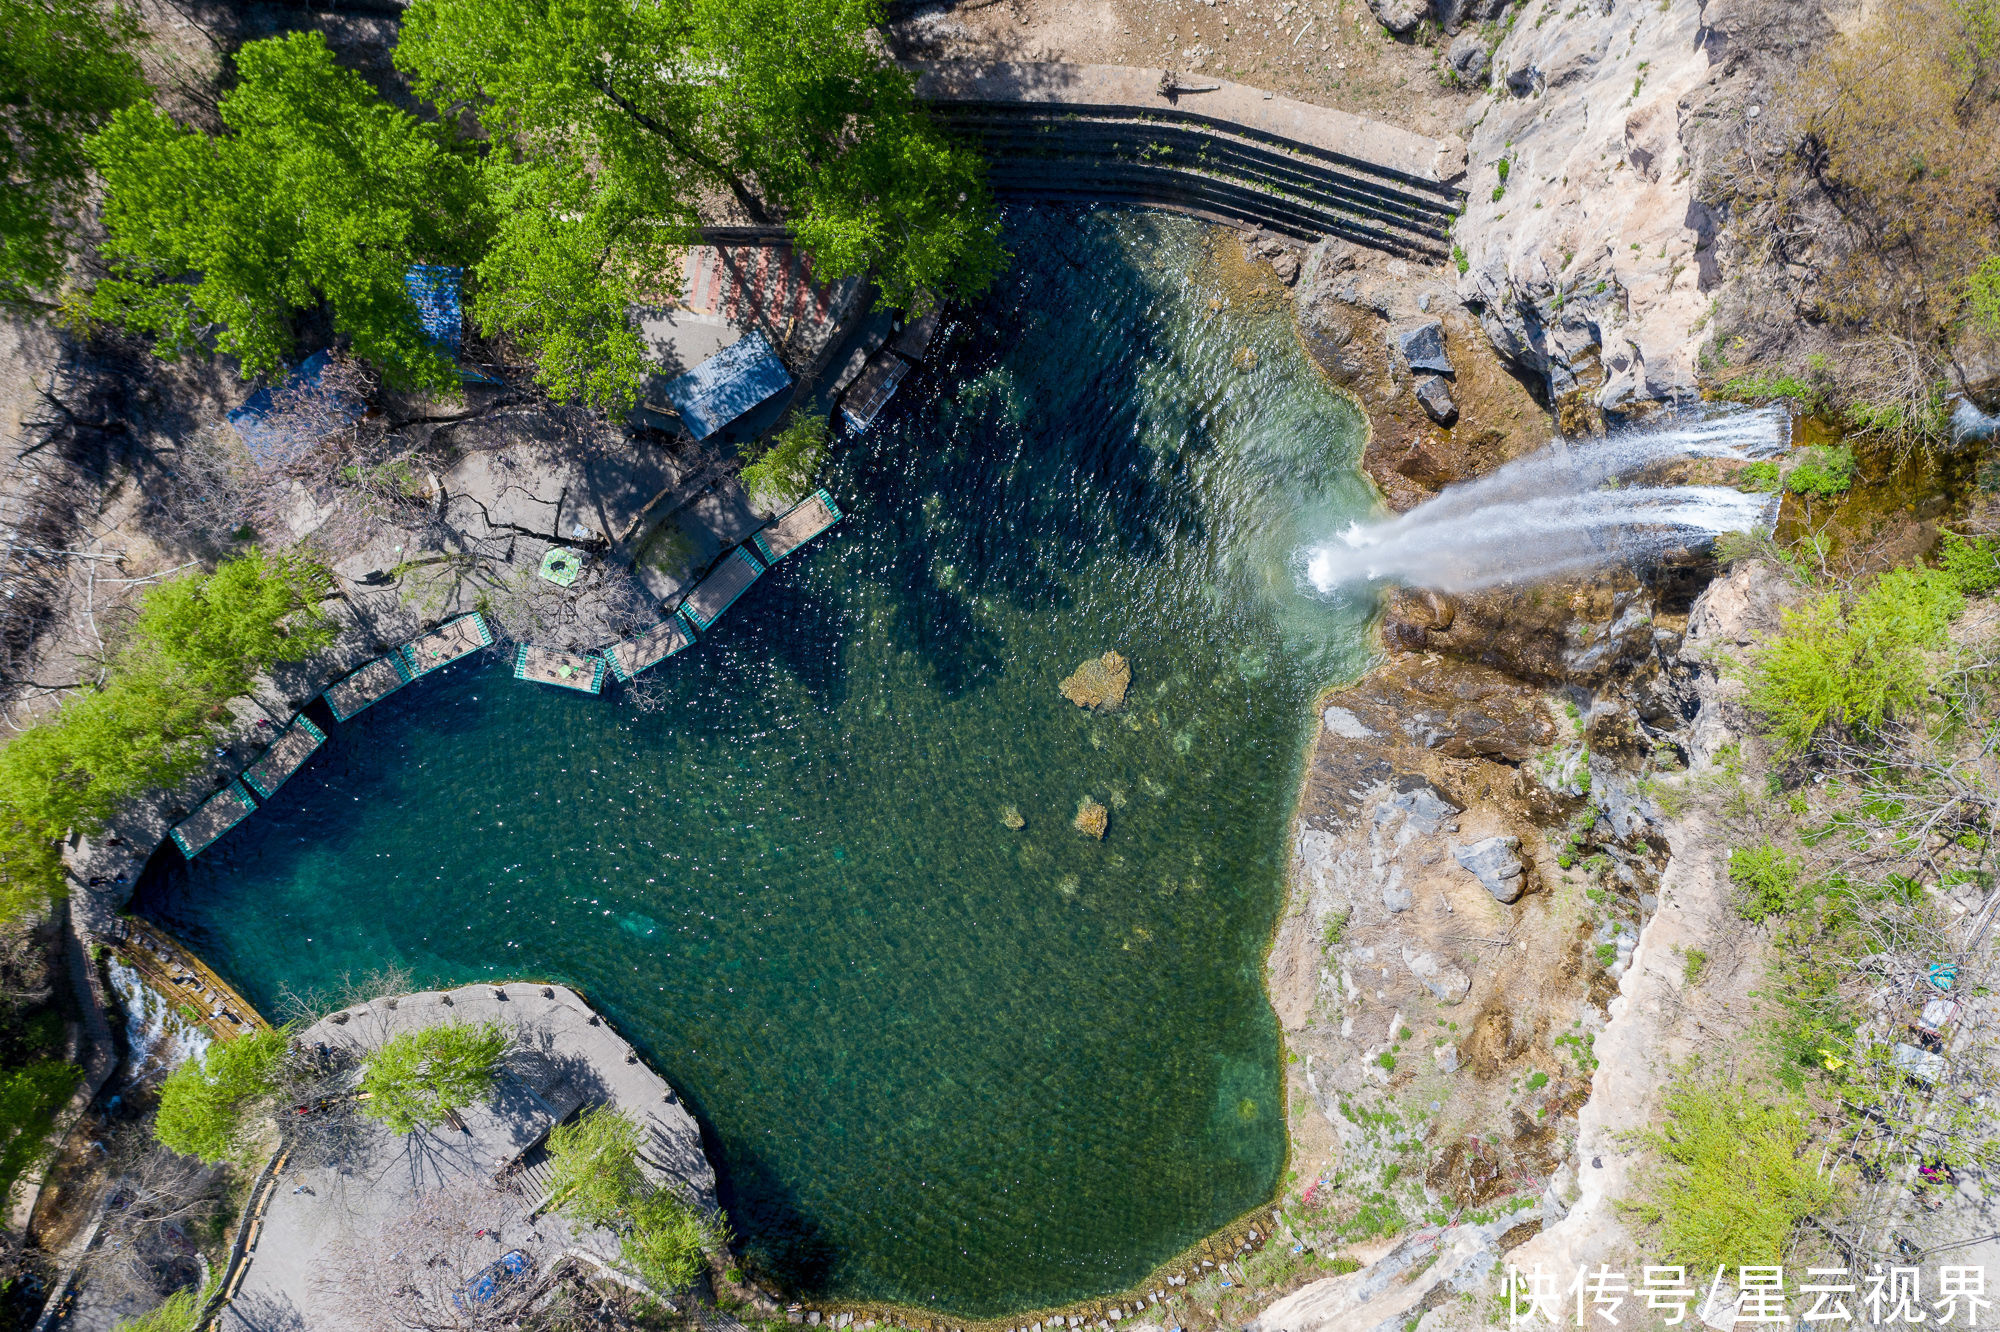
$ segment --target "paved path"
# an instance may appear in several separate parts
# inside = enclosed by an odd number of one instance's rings
[[[300,1033],[299,1041],[365,1053],[394,1034],[447,1021],[498,1022],[517,1034],[520,1047],[490,1102],[463,1113],[465,1133],[443,1128],[402,1138],[367,1120],[359,1149],[337,1166],[287,1167],[280,1176],[246,1259],[247,1270],[219,1326],[231,1332],[328,1332],[351,1325],[332,1286],[352,1267],[348,1257],[412,1211],[421,1198],[454,1189],[474,1190],[494,1199],[481,1225],[492,1233],[477,1253],[494,1259],[515,1247],[529,1252],[541,1272],[563,1252],[577,1248],[603,1259],[616,1256],[616,1239],[602,1232],[575,1232],[561,1217],[530,1215],[539,1193],[533,1183],[498,1196],[486,1193],[497,1171],[540,1137],[553,1116],[572,1104],[619,1106],[641,1124],[644,1165],[656,1182],[677,1184],[703,1206],[715,1207],[715,1177],[701,1147],[698,1126],[670,1086],[573,991],[566,987],[506,982],[383,999],[329,1016]]]
[[[1333,108],[1287,99],[1247,85],[1183,75],[1182,82],[1212,91],[1182,92],[1170,99],[1160,94],[1161,69],[1089,64],[936,62],[915,64],[918,96],[927,101],[1049,105],[1121,110],[1148,115],[1177,113],[1332,154],[1423,181],[1445,184],[1465,173],[1466,145],[1456,138],[1434,139]]]

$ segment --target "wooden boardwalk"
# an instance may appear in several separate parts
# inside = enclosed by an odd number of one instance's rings
[[[690,646],[694,640],[694,633],[676,611],[666,620],[637,638],[624,640],[603,650],[604,661],[620,681],[629,681],[642,672]]]
[[[410,682],[411,676],[399,649],[384,657],[376,659],[324,691],[323,695],[336,720],[345,722]]]
[[[185,820],[171,830],[169,835],[185,856],[191,859],[258,808],[249,793],[238,780],[232,778],[226,786],[208,799]]]
[[[515,678],[595,695],[601,691],[608,664],[602,657],[577,654],[537,645],[521,644],[517,648],[513,673]]]
[[[839,522],[843,516],[826,490],[819,489],[770,525],[755,535],[752,540],[767,565],[774,564]]]
[[[314,724],[302,715],[296,717],[259,760],[243,772],[243,782],[262,799],[268,799],[296,772],[325,741],[326,735]]]
[[[715,568],[689,595],[680,610],[697,629],[705,631],[763,574],[764,566],[740,545],[725,555]]]
[[[404,663],[413,679],[450,664],[492,643],[493,638],[481,615],[475,611],[457,617],[403,646]]]

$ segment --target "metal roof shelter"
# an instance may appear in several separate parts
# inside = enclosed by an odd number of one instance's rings
[[[404,288],[417,307],[420,326],[431,343],[454,358],[460,353],[463,337],[462,268],[442,265],[413,264],[405,271]]]
[[[662,389],[695,439],[702,440],[790,386],[793,380],[762,333],[754,331],[667,384]]]

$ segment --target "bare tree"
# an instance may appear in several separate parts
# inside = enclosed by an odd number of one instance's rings
[[[412,1200],[406,1210],[369,1233],[331,1245],[321,1282],[323,1294],[340,1315],[340,1325],[361,1332],[485,1332],[519,1328],[549,1288],[557,1274],[527,1266],[517,1273],[497,1264],[510,1253],[492,1239],[499,1224],[521,1206],[519,1197],[481,1180],[459,1178],[430,1189]]]
[[[109,1295],[114,1303],[125,1300],[143,1308],[178,1290],[198,1286],[204,1276],[198,1236],[224,1208],[226,1183],[223,1170],[167,1150],[145,1135],[127,1134],[113,1140],[120,1144],[101,1234],[82,1265],[94,1288]]]

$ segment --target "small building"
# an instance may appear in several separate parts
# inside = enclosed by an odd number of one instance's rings
[[[686,373],[666,383],[661,389],[694,439],[703,440],[791,386],[792,378],[763,334],[755,330]]]
[[[449,357],[457,359],[463,344],[462,267],[413,263],[406,271],[403,285],[416,307],[420,326],[427,340]]]
[[[886,349],[876,353],[842,398],[841,411],[849,427],[858,434],[870,428],[894,394],[911,367],[910,362]]]

